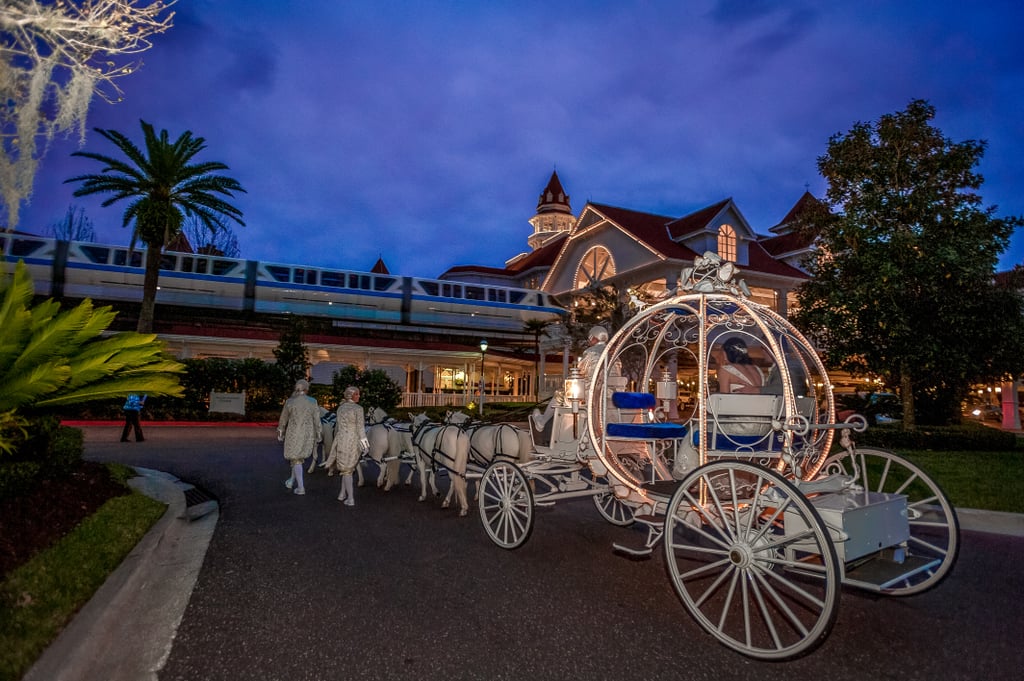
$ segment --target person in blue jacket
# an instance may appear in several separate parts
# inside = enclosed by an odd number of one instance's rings
[[[140,412],[146,401],[146,395],[140,395],[136,393],[129,394],[123,407],[123,411],[125,416],[125,422],[121,437],[121,442],[128,442],[129,431],[134,429],[135,441],[140,442],[144,441],[143,434],[140,423]]]

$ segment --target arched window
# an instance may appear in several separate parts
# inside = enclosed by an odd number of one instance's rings
[[[615,274],[615,264],[609,251],[602,246],[595,246],[588,250],[581,260],[576,273],[575,284],[575,289],[581,289],[591,286],[597,286]]]
[[[735,231],[729,224],[724,224],[719,228],[717,246],[718,254],[723,260],[735,262],[737,257],[737,240]]]

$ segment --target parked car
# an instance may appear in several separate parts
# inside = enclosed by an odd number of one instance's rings
[[[1002,409],[1000,405],[986,404],[976,406],[971,410],[970,414],[975,418],[982,421],[991,421],[1002,422]]]

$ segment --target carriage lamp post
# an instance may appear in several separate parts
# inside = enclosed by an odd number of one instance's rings
[[[573,415],[573,438],[578,440],[578,415],[585,385],[584,379],[580,375],[578,367],[574,366],[570,372],[569,378],[564,381],[564,396],[571,406]]]
[[[482,419],[484,413],[484,406],[486,385],[485,378],[485,366],[486,352],[488,347],[488,343],[486,339],[480,339],[479,346],[482,354],[481,363],[480,392],[480,410],[479,414]]]

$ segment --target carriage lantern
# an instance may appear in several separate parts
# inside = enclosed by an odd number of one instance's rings
[[[677,382],[670,375],[668,371],[664,371],[660,380],[656,382],[656,397],[660,402],[663,413],[667,416],[670,411],[672,402],[677,398]]]
[[[578,367],[571,367],[569,378],[564,383],[564,396],[571,406],[573,415],[573,433],[574,439],[579,437],[578,432],[578,415],[585,388],[585,381],[580,375]]]

